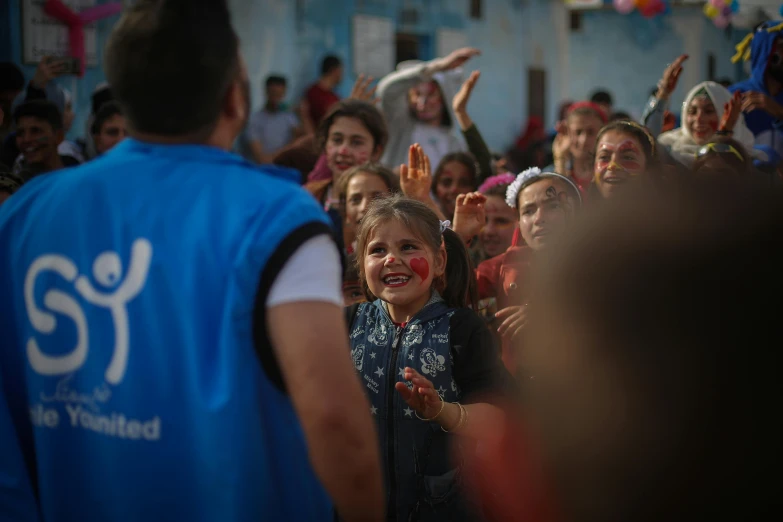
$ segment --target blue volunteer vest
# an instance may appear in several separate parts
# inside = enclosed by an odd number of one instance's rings
[[[15,520],[78,521],[185,520],[189,521],[332,520],[331,503],[311,469],[301,429],[288,398],[274,386],[262,368],[253,341],[253,311],[262,271],[283,241],[310,227],[321,229],[329,222],[315,201],[278,169],[259,169],[233,155],[211,147],[151,145],[127,139],[105,156],[85,165],[36,178],[0,207],[0,488],[0,518],[11,513]]]

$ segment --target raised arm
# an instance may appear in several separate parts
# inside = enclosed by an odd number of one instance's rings
[[[380,80],[377,87],[377,94],[381,101],[381,109],[388,120],[399,114],[408,115],[408,101],[407,94],[410,88],[414,87],[420,82],[430,80],[435,73],[453,69],[459,67],[471,58],[480,54],[480,51],[474,48],[463,48],[455,51],[445,57],[439,58],[398,71],[392,72]]]
[[[683,63],[688,59],[688,55],[681,55],[673,62],[666,67],[661,78],[658,83],[658,89],[655,96],[651,97],[646,106],[642,119],[642,124],[646,126],[656,138],[662,132],[665,112],[668,108],[669,98],[676,88],[680,76],[683,70]]]
[[[452,106],[464,138],[469,150],[474,156],[479,167],[481,181],[492,175],[492,160],[491,153],[477,127],[468,114],[467,107],[472,92],[480,76],[480,71],[474,71],[464,83],[452,100]]]

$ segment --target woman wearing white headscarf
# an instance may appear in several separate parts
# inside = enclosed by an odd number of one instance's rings
[[[665,148],[676,161],[687,167],[691,166],[698,152],[702,147],[713,139],[722,119],[725,107],[732,97],[731,93],[725,88],[719,84],[707,81],[696,85],[688,94],[683,104],[681,118],[681,127],[664,133],[658,136],[658,143]],[[741,113],[733,129],[733,139],[739,142],[752,157],[760,158],[764,153],[754,150],[754,136],[745,124],[744,117]]]
[[[702,147],[713,139],[720,125],[726,104],[730,101],[732,94],[720,84],[710,81],[699,83],[688,93],[682,107],[680,127],[660,134],[669,97],[676,87],[680,75],[683,69],[682,64],[689,57],[683,54],[665,68],[662,78],[658,84],[658,91],[650,100],[643,116],[643,124],[656,136],[662,152],[669,154],[674,160],[686,167],[690,168],[697,154]],[[763,152],[754,149],[754,136],[745,123],[744,117],[741,113],[734,127],[732,137],[742,145],[751,156],[765,161],[766,157]]]

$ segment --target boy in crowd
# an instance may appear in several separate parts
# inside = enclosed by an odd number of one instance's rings
[[[111,101],[103,105],[97,114],[95,120],[92,125],[91,131],[95,145],[96,151],[98,155],[105,153],[125,138],[127,133],[125,118],[116,102]]]
[[[64,132],[62,116],[54,103],[43,100],[32,100],[19,105],[14,112],[14,120],[16,128],[16,144],[21,153],[14,166],[14,172],[26,181],[33,177],[60,169],[66,166],[71,166],[78,163],[71,158],[59,156],[58,147],[64,138]]]

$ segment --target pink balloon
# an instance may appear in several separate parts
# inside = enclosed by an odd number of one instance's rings
[[[613,0],[613,4],[617,12],[624,14],[628,14],[635,9],[635,5],[634,0]]]
[[[709,3],[713,6],[719,9],[723,8],[726,4],[725,0],[709,0]]]
[[[724,29],[729,26],[730,21],[728,17],[721,15],[717,17],[713,20],[713,21],[716,27],[720,29]]]
[[[84,25],[117,14],[122,11],[123,6],[121,2],[102,4],[86,9],[78,13],[74,11],[61,0],[46,0],[43,11],[69,27],[70,56],[80,59],[80,67],[79,76],[83,76],[85,67],[84,33],[83,29]]]

